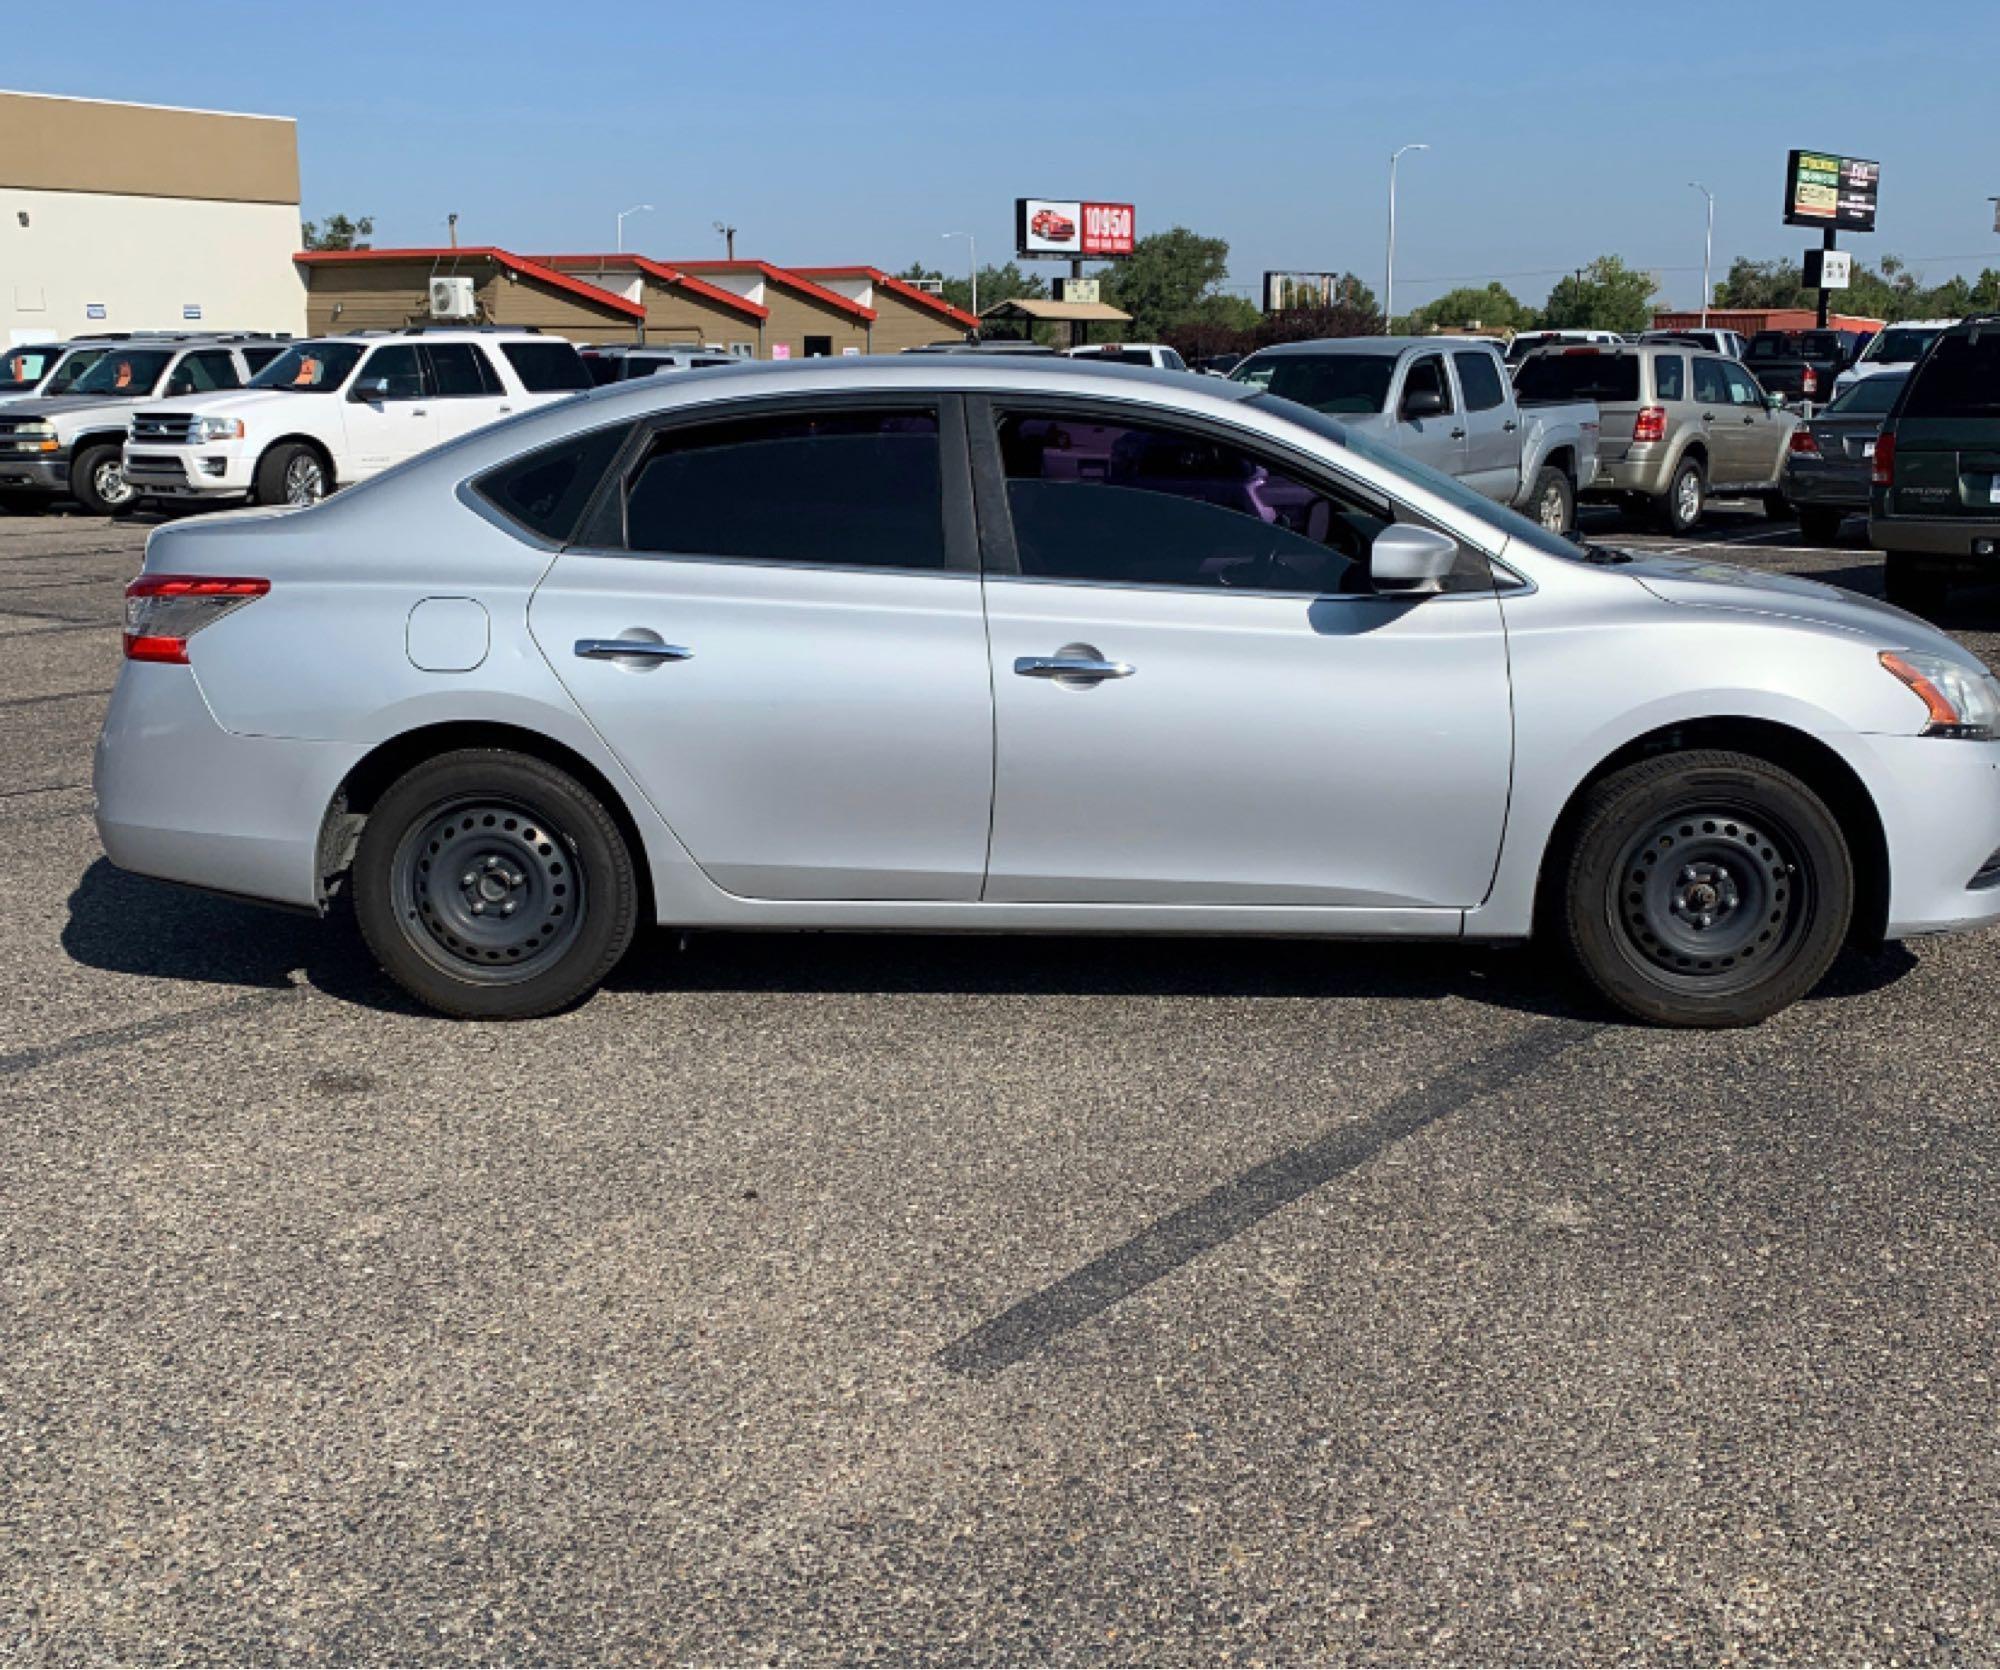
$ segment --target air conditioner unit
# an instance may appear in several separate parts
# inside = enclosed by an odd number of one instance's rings
[[[473,320],[478,315],[474,281],[470,276],[431,278],[429,285],[429,311],[432,318],[442,320]]]

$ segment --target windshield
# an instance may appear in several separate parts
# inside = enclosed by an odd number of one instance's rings
[[[101,348],[77,349],[59,363],[42,391],[43,395],[55,395],[69,392],[83,375],[102,358],[106,350]]]
[[[1266,393],[1252,397],[1260,406],[1364,458],[1481,521],[1504,538],[1524,542],[1538,552],[1574,561],[1585,561],[1584,549],[1515,511],[1499,504],[1454,478],[1328,416],[1296,402]]]
[[[1864,379],[1852,385],[1825,408],[1822,415],[1885,415],[1890,408],[1908,377],[1906,373],[1892,373]]]
[[[340,389],[365,351],[362,345],[345,342],[307,342],[293,346],[251,378],[248,387],[311,393],[329,393]]]
[[[85,395],[129,395],[139,397],[149,393],[175,355],[171,350],[138,350],[118,348],[108,350],[74,385],[70,392]]]
[[[1915,364],[1942,333],[1942,327],[1926,329],[1891,327],[1877,336],[1862,358],[1872,364]]]
[[[14,349],[0,357],[0,394],[13,394],[33,390],[40,382],[62,350],[49,346],[27,346]]]
[[[1382,412],[1398,358],[1392,354],[1313,354],[1254,355],[1231,372],[1230,380],[1244,382],[1321,413],[1358,415]]]

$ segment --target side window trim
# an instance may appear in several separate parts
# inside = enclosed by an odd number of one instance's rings
[[[704,401],[673,409],[634,424],[626,445],[612,463],[577,524],[577,532],[565,551],[645,562],[693,562],[885,574],[978,576],[978,537],[967,445],[965,398],[954,393],[873,391],[859,394],[814,397],[795,394],[724,401]],[[629,548],[625,523],[626,499],[657,438],[677,428],[700,427],[732,420],[838,410],[906,409],[931,406],[937,410],[943,543],[941,566],[927,569],[807,562],[778,558],[682,555]]]

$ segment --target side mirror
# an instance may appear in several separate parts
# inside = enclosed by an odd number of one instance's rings
[[[1376,591],[1386,594],[1423,595],[1437,592],[1458,561],[1459,547],[1451,537],[1430,528],[1410,524],[1395,524],[1381,530],[1370,547],[1369,574]]]
[[[1774,411],[1784,409],[1788,403],[1787,396],[1781,391],[1766,392],[1765,401],[1767,408]]]
[[[1417,418],[1442,414],[1445,409],[1444,397],[1441,392],[1431,387],[1405,392],[1400,413],[1405,418]]]
[[[353,403],[373,403],[387,400],[390,390],[390,380],[384,376],[358,380],[349,397]]]

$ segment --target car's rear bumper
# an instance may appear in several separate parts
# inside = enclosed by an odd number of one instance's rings
[[[325,812],[343,779],[368,750],[360,744],[245,736],[227,731],[215,720],[189,667],[129,662],[123,665],[95,751],[94,776],[99,837],[113,864],[136,873],[311,909],[320,903],[319,842]]]
[[[1987,561],[2000,557],[2000,515],[1989,518],[1882,516],[1871,512],[1869,524],[1870,544],[1885,552],[1903,552]]]
[[[1866,465],[1854,469],[1820,466],[1801,467],[1795,464],[1787,464],[1783,484],[1786,495],[1794,504],[1835,507],[1865,511],[1869,505],[1870,475]]]

